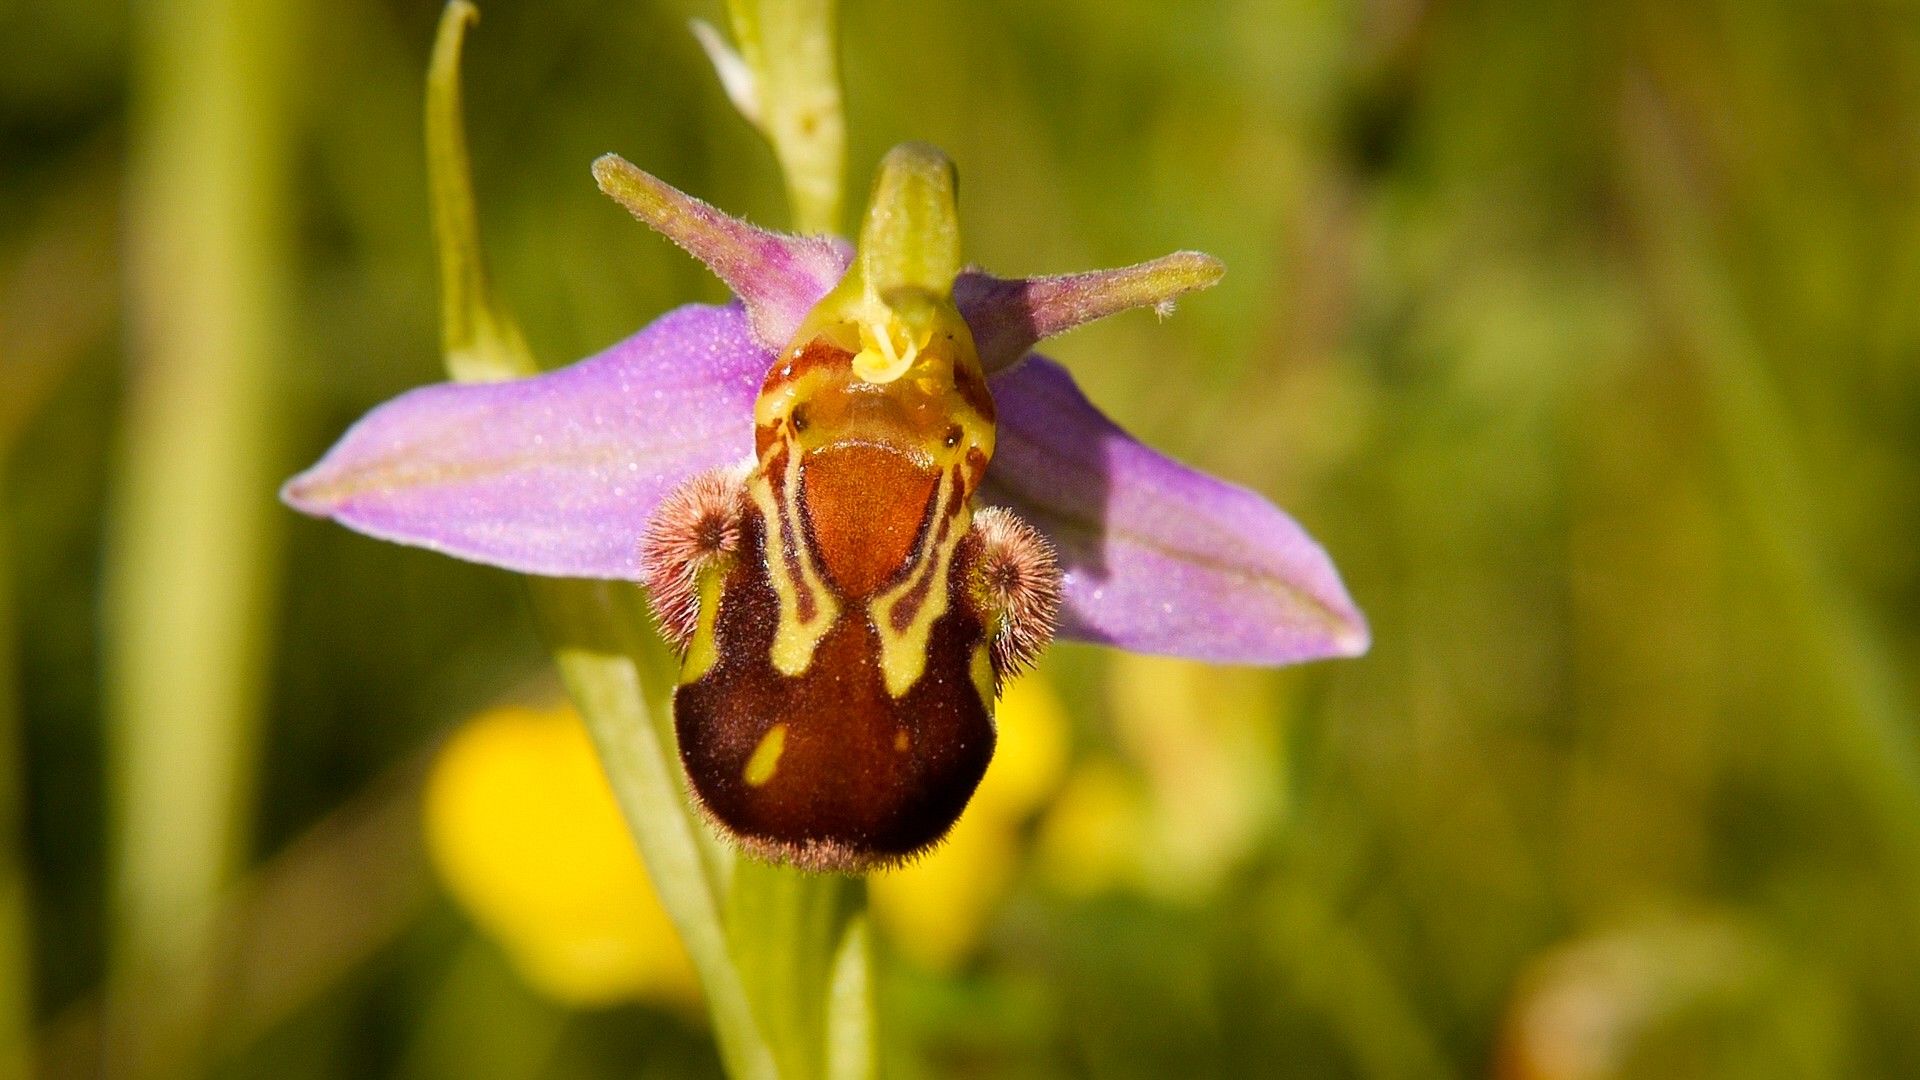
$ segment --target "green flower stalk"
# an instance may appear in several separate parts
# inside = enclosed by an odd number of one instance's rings
[[[786,184],[796,229],[803,233],[832,233],[841,226],[846,148],[846,135],[837,58],[834,0],[728,0],[729,17],[740,49],[736,52],[709,23],[695,19],[691,26],[738,111],[772,144]]]

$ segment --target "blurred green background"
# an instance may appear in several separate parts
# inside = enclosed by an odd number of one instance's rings
[[[1003,274],[1064,272],[1196,248],[1223,258],[1230,275],[1163,323],[1137,312],[1072,334],[1052,347],[1107,411],[1154,444],[1278,499],[1328,546],[1375,629],[1371,656],[1283,672],[1215,671],[1066,645],[1042,667],[1071,716],[1071,768],[984,935],[952,966],[882,950],[887,1061],[895,1077],[1783,1077],[1920,1076],[1920,6],[1902,2],[1462,0],[849,0],[842,14],[854,193],[889,144],[930,139],[959,161],[969,258]],[[370,405],[441,375],[420,94],[438,6],[411,0],[257,3],[0,0],[0,1079],[166,1073],[104,1053],[122,1010],[198,1008],[207,1072],[224,1077],[578,1078],[718,1075],[702,1022],[659,1002],[573,1010],[540,996],[435,883],[418,838],[422,762],[465,716],[552,685],[520,584],[512,575],[366,539],[278,508],[272,492]],[[594,190],[587,163],[608,150],[759,223],[785,223],[773,156],[729,106],[684,21],[725,18],[719,0],[490,0],[468,46],[466,103],[481,217],[498,285],[549,365],[596,351],[678,302],[722,299],[720,285]],[[196,988],[165,977],[168,949],[205,950]],[[169,945],[169,910],[217,913]]]

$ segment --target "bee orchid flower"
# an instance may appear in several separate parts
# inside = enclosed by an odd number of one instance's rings
[[[602,190],[719,275],[737,300],[677,308],[601,354],[534,378],[425,386],[374,409],[282,492],[291,506],[377,537],[529,574],[641,581],[684,667],[675,700],[676,734],[695,796],[713,820],[751,851],[814,869],[855,871],[908,859],[938,841],[966,804],[992,753],[998,687],[1056,637],[1217,662],[1275,665],[1364,652],[1369,632],[1326,553],[1295,521],[1260,495],[1182,465],[1128,435],[1086,400],[1064,367],[1030,350],[1047,337],[1133,307],[1167,311],[1176,297],[1219,280],[1218,261],[1187,252],[1122,269],[1028,279],[1003,279],[960,265],[952,164],[935,148],[909,143],[883,162],[856,247],[836,238],[778,234],[729,216],[611,155],[593,166]]]

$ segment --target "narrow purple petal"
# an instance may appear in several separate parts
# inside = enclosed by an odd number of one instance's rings
[[[989,379],[999,415],[997,447],[987,480],[987,499],[1017,511],[1055,541],[1066,573],[1061,636],[1142,651],[1232,663],[1279,664],[1365,652],[1369,633],[1325,551],[1295,522],[1265,498],[1179,464],[1127,435],[1086,400],[1063,367],[1036,354]]]
[[[794,236],[763,229],[678,190],[612,153],[595,160],[592,170],[602,190],[640,220],[702,262],[724,282],[745,305],[756,339],[773,352],[786,346],[808,312],[838,283],[852,259],[852,248],[841,238],[825,236]]]
[[[1187,250],[1128,267],[1037,278],[1003,279],[975,270],[965,271],[953,281],[954,301],[970,325],[984,370],[991,374],[1015,364],[1038,342],[1081,325],[1136,307],[1151,307],[1163,317],[1171,313],[1175,300],[1181,295],[1216,285],[1226,272],[1218,259]]]
[[[755,342],[742,307],[691,305],[676,309],[599,355],[545,375],[507,382],[431,385],[395,398],[365,416],[312,468],[289,481],[281,495],[293,507],[378,537],[532,574],[601,578],[636,578],[636,544],[659,500],[694,472],[744,461],[752,455],[752,404],[773,357]]]

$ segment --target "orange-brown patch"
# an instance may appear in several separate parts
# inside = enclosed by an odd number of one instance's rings
[[[802,464],[802,494],[816,552],[827,575],[843,595],[852,599],[870,595],[901,571],[906,564],[921,533],[939,474],[896,449],[874,443],[834,444],[809,453]]]

